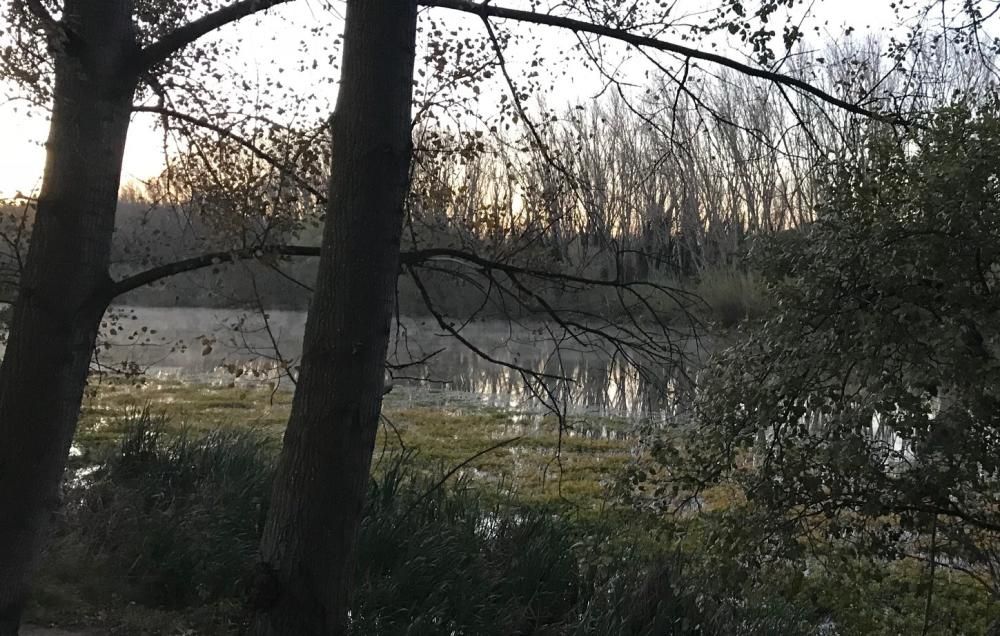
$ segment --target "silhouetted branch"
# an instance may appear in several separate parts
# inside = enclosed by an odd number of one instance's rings
[[[420,5],[450,9],[480,16],[484,20],[492,17],[561,28],[576,32],[583,32],[624,42],[635,46],[677,54],[685,58],[705,61],[749,75],[790,87],[815,96],[825,102],[849,112],[893,124],[904,124],[908,123],[899,118],[874,111],[857,104],[842,99],[804,81],[788,75],[752,66],[721,55],[616,28],[571,18],[497,6],[484,2],[480,3],[469,0],[419,0]]]
[[[411,265],[407,269],[418,290],[426,308],[435,319],[439,326],[476,355],[486,361],[534,378],[540,381],[547,379],[554,380],[564,380],[568,379],[561,376],[535,371],[522,366],[501,360],[484,351],[461,334],[436,307],[426,287]]]
[[[142,70],[147,70],[165,60],[171,55],[209,33],[227,24],[284,3],[289,0],[242,0],[205,15],[178,28],[145,47],[140,54],[140,62]]]
[[[679,304],[697,300],[697,295],[685,290],[649,281],[627,281],[592,278],[542,270],[491,260],[466,251],[450,248],[430,248],[400,253],[400,267],[417,266],[427,261],[442,260],[473,266],[485,272],[498,271],[513,277],[520,275],[538,279],[549,280],[582,287],[593,287],[626,290],[632,293],[637,289],[647,288],[665,294]],[[264,245],[254,247],[208,253],[155,267],[114,282],[107,287],[106,298],[108,302],[117,296],[172,276],[225,263],[279,257],[316,257],[320,255],[320,247],[296,245]]]
[[[25,4],[29,11],[39,22],[49,41],[50,45],[54,46],[58,46],[65,42],[66,37],[66,33],[62,25],[51,14],[39,0],[25,0]]]
[[[320,256],[320,247],[288,245],[277,246],[265,246],[210,253],[166,264],[129,276],[110,285],[107,291],[105,300],[109,302],[116,297],[128,292],[172,276],[221,264],[268,257],[293,256]]]
[[[482,15],[482,20],[497,58],[498,64],[509,90],[512,101],[521,119],[534,139],[537,147],[546,162],[558,170],[572,183],[577,181],[564,166],[551,155],[547,146],[540,133],[528,115],[523,105],[521,96],[508,69],[502,47],[487,16]]]
[[[133,112],[140,112],[158,114],[162,116],[183,121],[202,128],[210,130],[224,137],[232,140],[248,150],[256,156],[276,168],[282,176],[288,176],[309,193],[321,204],[327,203],[325,194],[301,177],[296,170],[289,167],[272,155],[248,140],[226,128],[212,123],[207,120],[161,106],[143,106],[137,105],[132,108]]]

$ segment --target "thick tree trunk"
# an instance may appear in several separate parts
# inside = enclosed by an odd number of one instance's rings
[[[72,34],[57,56],[53,111],[47,148],[48,156],[33,231],[0,374],[0,636],[16,635],[30,574],[38,556],[50,512],[58,498],[59,486],[78,416],[98,326],[105,308],[104,294],[109,284],[108,267],[123,152],[137,77],[126,67],[135,50],[130,0],[68,0],[63,17]]]
[[[318,277],[305,331],[301,368],[261,549],[262,565],[254,600],[257,612],[253,628],[254,635],[326,636],[346,634],[356,537],[369,478],[370,463],[381,405],[384,365],[398,271],[401,228],[411,149],[411,109],[416,10],[415,0],[348,0],[342,78],[336,111],[332,121],[333,153],[327,212]]]

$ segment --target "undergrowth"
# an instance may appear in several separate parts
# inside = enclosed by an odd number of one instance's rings
[[[554,636],[688,634],[809,634],[804,613],[788,603],[762,600],[701,570],[686,557],[630,539],[620,517],[613,523],[593,516],[577,517],[572,509],[519,503],[515,490],[501,484],[486,494],[471,481],[461,479],[439,488],[440,478],[410,452],[383,458],[373,476],[360,538],[353,630],[357,636],[463,634],[473,635],[542,634]],[[275,439],[252,429],[171,433],[148,410],[131,413],[118,444],[93,467],[76,473],[67,483],[64,504],[28,618],[43,622],[88,624],[116,634],[239,633],[246,620],[245,601],[268,500],[276,450]]]

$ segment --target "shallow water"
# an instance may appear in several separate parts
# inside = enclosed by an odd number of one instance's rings
[[[680,365],[665,369],[661,362],[641,374],[622,359],[622,352],[605,353],[598,341],[564,340],[557,345],[559,333],[540,323],[477,322],[461,327],[462,342],[429,319],[405,318],[394,325],[388,363],[395,366],[392,382],[414,399],[433,399],[446,405],[454,402],[533,411],[551,405],[569,414],[590,414],[668,418],[674,413],[688,385],[686,374],[690,367]],[[283,374],[282,359],[295,372],[306,315],[297,311],[269,311],[265,317],[254,311],[193,308],[116,307],[109,311],[104,322],[97,360],[100,365],[164,378],[216,383],[274,381]],[[684,344],[685,353],[696,359],[697,348],[693,342]],[[567,379],[541,378],[542,374],[562,377]]]

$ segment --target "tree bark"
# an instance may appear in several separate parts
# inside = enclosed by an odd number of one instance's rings
[[[332,124],[333,155],[326,217],[317,282],[304,334],[302,363],[261,547],[261,566],[253,601],[256,611],[252,632],[257,635],[338,636],[347,633],[355,543],[365,497],[384,384],[384,365],[398,273],[401,230],[411,151],[411,109],[416,20],[416,0],[348,0],[341,85]]]
[[[39,553],[50,513],[58,499],[59,487],[75,429],[97,332],[106,304],[105,293],[110,284],[108,268],[123,153],[137,77],[132,65],[136,50],[131,0],[66,0],[62,23],[69,34],[55,54],[56,61],[53,110],[47,147],[47,161],[30,244],[0,373],[0,636],[16,635],[28,582]]]

